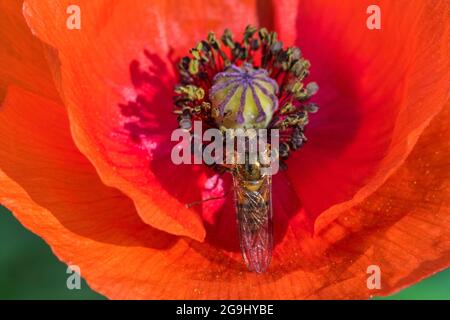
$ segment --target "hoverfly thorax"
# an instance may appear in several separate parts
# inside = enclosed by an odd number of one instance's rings
[[[219,42],[213,32],[190,51],[190,55],[181,59],[178,66],[181,81],[176,87],[174,100],[180,128],[190,132],[194,121],[202,121],[205,129],[216,128],[227,137],[230,130],[253,130],[252,137],[257,139],[246,139],[245,144],[257,143],[258,147],[231,150],[242,160],[228,163],[223,158],[211,167],[219,173],[230,172],[233,178],[234,198],[236,210],[236,218],[240,239],[241,252],[249,270],[260,273],[266,271],[270,263],[273,243],[272,226],[272,178],[267,161],[262,161],[261,155],[276,154],[270,157],[271,161],[280,161],[282,169],[291,152],[300,148],[306,140],[304,129],[308,121],[308,114],[317,111],[317,106],[307,101],[318,89],[317,84],[312,82],[304,86],[303,79],[309,75],[309,62],[303,58],[299,49],[294,47],[284,49],[281,42],[277,40],[277,33],[249,26],[245,29],[242,41],[235,41],[231,32],[226,29]],[[277,131],[277,143],[270,140],[260,143],[260,138],[272,136],[273,131]],[[257,156],[252,151],[257,150]]]

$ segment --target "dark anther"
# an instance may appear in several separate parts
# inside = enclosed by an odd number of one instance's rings
[[[310,113],[315,113],[319,110],[319,106],[317,104],[313,103],[309,103],[305,105],[305,110]]]
[[[299,48],[295,47],[293,47],[292,50],[292,58],[293,60],[297,60],[300,59],[301,55],[301,52]]]
[[[203,40],[201,42],[202,46],[202,50],[209,55],[212,50],[211,46],[207,41]]]
[[[189,108],[184,108],[182,111],[182,113],[183,117],[190,118],[191,113],[191,109]]]
[[[281,50],[283,46],[282,42],[278,41],[277,41],[271,45],[271,50],[273,54],[277,53]]]
[[[220,48],[220,44],[217,40],[214,33],[212,32],[210,32],[207,39],[209,43],[214,50],[219,50]]]
[[[261,28],[263,29],[260,29],[258,34],[259,34],[260,39],[264,42],[267,42],[269,35],[269,33],[267,29],[265,28]]]
[[[248,46],[249,45],[249,41],[253,36],[256,33],[257,29],[257,28],[251,26],[247,26],[244,32],[244,44]]]
[[[291,141],[292,149],[294,150],[298,150],[304,143],[306,138],[303,133],[301,129],[299,127],[295,127],[293,130]]]
[[[229,29],[225,29],[224,33],[221,38],[222,42],[228,47],[232,49],[234,49],[235,45],[235,43],[233,40],[233,36],[230,30]]]
[[[253,39],[251,42],[250,46],[253,51],[255,51],[259,49],[259,43],[258,39]]]
[[[287,159],[289,156],[290,152],[289,148],[290,149],[288,144],[283,142],[283,143],[280,144],[279,149],[280,158],[285,159]]]
[[[281,50],[277,50],[280,51],[278,55],[277,56],[277,61],[282,63],[283,62],[287,62],[289,60],[290,56],[288,51]]]
[[[309,95],[311,96],[317,93],[318,89],[319,89],[317,83],[313,82],[310,82],[306,87],[308,94]]]

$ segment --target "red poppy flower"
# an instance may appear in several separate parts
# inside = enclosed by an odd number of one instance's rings
[[[371,1],[240,1],[76,1],[81,8],[82,30],[66,29],[67,8],[73,1],[26,0],[22,8],[21,1],[1,0],[0,61],[2,105],[0,111],[0,201],[28,228],[48,242],[57,256],[67,264],[76,264],[92,288],[112,298],[362,298],[394,292],[450,265],[450,133],[448,104],[450,76],[450,10],[448,1],[377,1],[382,11],[382,30],[366,29],[367,9]],[[219,34],[227,27],[238,35],[249,23],[275,30],[284,43],[297,45],[311,62],[311,76],[321,87],[316,99],[321,108],[307,129],[309,144],[289,159],[287,170],[275,176],[273,189],[275,244],[273,260],[267,274],[248,273],[240,258],[232,199],[228,197],[188,209],[184,204],[225,194],[231,182],[204,166],[174,166],[170,160],[170,134],[178,125],[172,113],[172,93],[177,77],[172,65],[211,30]],[[147,125],[144,140],[137,144],[125,129],[133,125],[123,108],[133,116],[145,109]],[[376,265],[381,268],[381,289],[372,290],[367,287],[367,266]]]

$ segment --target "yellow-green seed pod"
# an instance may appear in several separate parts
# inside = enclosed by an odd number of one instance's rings
[[[218,112],[214,113],[215,120],[219,127],[232,128],[232,129],[243,128],[263,128],[267,127],[271,120],[274,112],[278,107],[278,86],[275,80],[271,79],[268,75],[267,71],[263,69],[254,69],[250,64],[246,64],[241,67],[232,65],[226,70],[216,75],[209,96],[213,106]]]

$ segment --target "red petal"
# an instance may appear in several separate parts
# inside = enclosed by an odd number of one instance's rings
[[[234,299],[245,298],[258,299],[281,298],[365,298],[371,295],[388,294],[450,265],[450,231],[448,221],[450,214],[450,142],[450,105],[432,123],[400,170],[364,202],[330,224],[319,234],[313,237],[303,230],[302,216],[295,217],[281,244],[277,246],[270,272],[263,275],[247,273],[238,253],[231,254],[207,244],[175,237],[156,230],[141,222],[130,200],[117,191],[103,185],[90,164],[78,151],[71,140],[67,119],[61,106],[44,98],[13,88],[9,92],[0,112],[0,202],[10,208],[24,225],[43,237],[62,260],[69,264],[77,264],[92,288],[112,298],[149,298]],[[368,290],[366,284],[368,276],[366,270],[369,265],[378,265],[382,272],[382,290]]]
[[[313,220],[320,215],[315,228],[319,230],[345,210],[360,202],[377,189],[403,162],[430,121],[442,108],[448,97],[450,78],[449,1],[376,1],[381,9],[382,30],[369,30],[366,26],[366,10],[374,1],[284,1],[276,8],[276,23],[282,38],[297,44],[312,63],[311,79],[318,82],[320,89],[316,100],[321,108],[318,114],[311,117],[311,122],[306,132],[310,143],[289,162],[288,174],[308,214]]]
[[[347,211],[331,222],[322,226],[322,231],[312,238],[305,230],[304,215],[293,217],[282,242],[276,247],[274,261],[268,274],[257,276],[246,272],[238,253],[230,253],[209,244],[200,244],[194,241],[179,240],[142,224],[134,213],[132,204],[115,191],[104,187],[96,177],[95,172],[72,144],[62,109],[54,103],[14,88],[7,98],[0,115],[0,144],[0,202],[11,208],[25,225],[44,237],[62,260],[80,265],[83,274],[94,288],[114,298],[360,298],[375,294],[387,294],[450,265],[450,234],[448,226],[450,207],[448,200],[450,163],[449,126],[450,115],[448,109],[435,120],[420,139],[413,152],[399,170],[389,178],[377,192],[373,193],[357,207]],[[382,289],[373,291],[366,289],[367,265],[378,264],[382,271]]]
[[[26,24],[22,14],[22,1],[0,0],[0,45],[2,49],[0,52],[0,100],[5,95],[7,86],[11,84],[25,88],[40,95],[43,95],[54,100],[58,100],[58,95],[54,87],[52,76],[48,67],[47,60],[42,51],[42,42],[33,37]]]
[[[133,199],[143,220],[154,227],[179,235],[185,235],[201,241],[205,233],[199,213],[185,207],[186,203],[201,199],[201,187],[197,184],[202,175],[195,166],[174,167],[169,158],[172,145],[169,141],[171,131],[177,127],[176,119],[172,112],[172,90],[176,80],[172,64],[175,58],[188,53],[188,48],[207,35],[210,30],[221,32],[228,26],[240,31],[249,23],[256,23],[256,1],[195,1],[171,3],[164,1],[155,1],[148,7],[141,1],[78,1],[82,14],[82,30],[68,30],[64,27],[67,19],[66,8],[73,1],[26,1],[25,14],[30,25],[40,38],[58,49],[62,67],[62,83],[65,101],[69,111],[72,132],[78,147],[93,163],[106,184],[117,187]],[[151,127],[146,129],[147,136],[143,144],[138,144],[130,139],[130,131],[133,135],[138,130],[121,112],[120,106],[138,102],[148,108]],[[143,78],[151,82],[151,86],[143,86]]]

